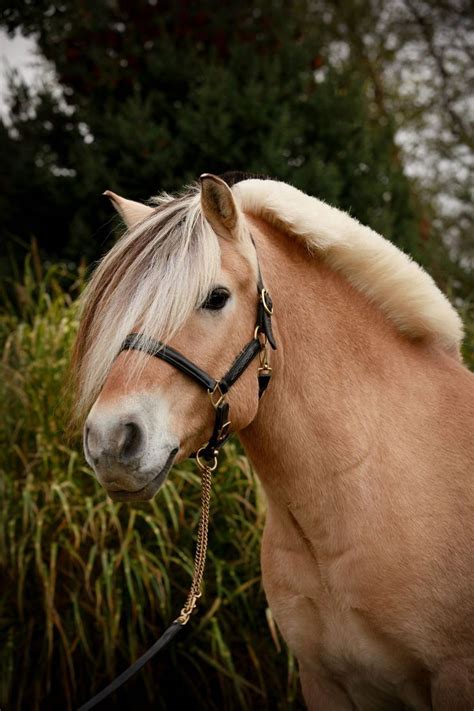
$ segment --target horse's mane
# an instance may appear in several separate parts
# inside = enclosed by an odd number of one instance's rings
[[[90,406],[97,396],[125,336],[138,327],[142,332],[152,333],[157,340],[167,341],[179,330],[198,304],[202,303],[217,278],[220,262],[220,250],[217,237],[201,212],[199,185],[194,185],[177,197],[164,193],[152,202],[156,207],[150,216],[127,231],[99,264],[83,296],[81,321],[76,342],[73,367],[77,381],[78,398],[77,409],[78,416]],[[348,215],[284,183],[236,172],[222,175],[229,184],[241,209],[280,227],[306,243],[311,250],[320,253],[328,264],[345,275],[354,286],[369,296],[404,333],[413,338],[431,338],[450,351],[457,350],[462,337],[462,323],[456,312],[426,272],[392,244]],[[134,359],[135,367],[140,368],[141,359]]]
[[[103,258],[94,273],[83,295],[80,324],[73,357],[73,370],[77,392],[76,413],[78,418],[91,406],[98,394],[126,335],[138,328],[143,332],[153,334],[157,340],[169,340],[185,322],[199,303],[203,303],[217,277],[220,264],[220,250],[217,237],[201,212],[200,185],[193,185],[177,197],[164,193],[152,201],[156,208],[149,217],[130,228]],[[133,377],[146,360],[135,358]]]
[[[463,326],[459,315],[426,271],[393,244],[368,227],[362,225],[348,214],[304,193],[285,183],[267,179],[244,179],[235,183],[232,189],[238,203],[243,211],[257,216],[302,240],[312,252],[317,252],[330,266],[344,275],[354,287],[366,294],[396,325],[401,332],[414,339],[430,339],[451,353],[458,352],[463,336]]]

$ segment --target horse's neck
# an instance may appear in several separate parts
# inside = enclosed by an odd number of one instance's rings
[[[396,427],[397,408],[403,396],[403,383],[410,369],[420,367],[418,350],[423,361],[422,349],[407,341],[366,297],[357,291],[341,276],[335,273],[292,238],[260,221],[249,218],[256,241],[264,279],[275,304],[274,324],[279,348],[273,355],[274,376],[253,423],[241,433],[242,442],[257,470],[269,498],[282,503],[303,499],[322,487],[332,486],[338,476],[362,465],[370,455],[375,441],[388,420]]]

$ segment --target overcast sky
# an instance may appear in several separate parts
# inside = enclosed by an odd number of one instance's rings
[[[36,44],[33,39],[23,37],[20,33],[16,33],[14,37],[10,38],[4,30],[0,29],[0,112],[3,117],[7,112],[6,94],[7,90],[7,74],[9,69],[17,69],[28,83],[32,83],[40,75],[44,72],[44,62],[35,54]]]

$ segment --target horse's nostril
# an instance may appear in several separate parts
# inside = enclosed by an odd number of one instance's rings
[[[89,459],[89,462],[97,463],[97,453],[95,450],[95,440],[93,436],[91,436],[91,432],[90,427],[86,425],[84,432],[84,450],[86,455]]]
[[[128,422],[124,426],[123,438],[119,454],[119,458],[122,462],[126,462],[135,457],[141,448],[143,443],[143,436],[140,428],[135,422]]]
[[[90,417],[84,429],[84,449],[87,459],[92,466],[110,466],[116,463],[130,467],[132,463],[137,463],[145,446],[145,430],[137,423],[132,420],[125,422],[111,422],[107,420],[99,420],[95,422]]]

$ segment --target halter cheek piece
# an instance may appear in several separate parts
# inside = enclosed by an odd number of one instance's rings
[[[157,341],[139,333],[130,333],[122,343],[121,350],[138,350],[165,361],[192,379],[207,390],[216,414],[213,431],[209,440],[193,455],[198,459],[212,460],[217,457],[218,451],[230,435],[229,405],[226,400],[227,393],[247,368],[256,356],[261,356],[258,371],[259,399],[263,395],[271,379],[272,370],[269,364],[267,344],[276,350],[276,343],[273,335],[271,321],[273,306],[270,295],[264,286],[259,266],[258,269],[257,287],[259,299],[258,301],[256,325],[253,337],[236,357],[228,371],[219,380],[215,379],[179,352],[160,341]]]

